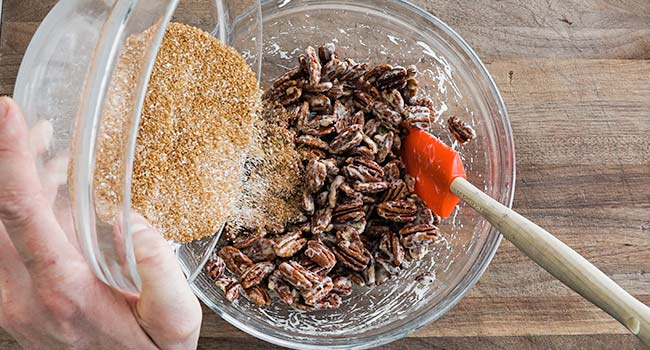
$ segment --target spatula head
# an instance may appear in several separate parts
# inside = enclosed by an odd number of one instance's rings
[[[467,177],[459,154],[434,136],[420,129],[412,129],[403,141],[402,146],[402,158],[408,173],[416,179],[416,192],[434,213],[446,218],[452,213],[460,199],[450,191],[451,182],[457,177]]]

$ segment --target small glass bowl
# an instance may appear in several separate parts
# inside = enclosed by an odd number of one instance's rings
[[[459,35],[438,19],[405,1],[383,0],[369,2],[336,0],[286,0],[262,2],[263,36],[262,86],[267,88],[273,80],[297,64],[297,56],[309,45],[316,47],[328,42],[335,43],[342,56],[351,58],[358,62],[385,63],[404,65],[415,64],[419,70],[420,88],[436,101],[436,110],[441,119],[431,126],[431,131],[460,151],[468,174],[468,179],[491,196],[508,206],[512,204],[515,175],[514,148],[509,121],[502,99],[491,77],[477,56]],[[360,349],[373,347],[393,341],[419,329],[439,318],[456,304],[478,280],[497,250],[501,237],[486,221],[464,204],[460,204],[455,213],[440,226],[446,239],[420,262],[409,268],[405,274],[373,289],[359,287],[351,297],[344,297],[343,305],[337,310],[306,312],[289,308],[276,298],[270,307],[259,308],[243,298],[231,304],[205,273],[200,274],[191,286],[201,300],[226,320],[238,328],[263,340],[282,346],[301,349]],[[458,146],[445,127],[446,119],[452,114],[472,124],[478,135],[477,139],[465,146]],[[431,276],[434,282],[424,283],[415,281],[418,275]]]

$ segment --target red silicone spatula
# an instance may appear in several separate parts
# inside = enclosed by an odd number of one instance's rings
[[[477,211],[503,234],[502,235],[538,264],[569,287],[611,315],[642,340],[645,345],[650,346],[650,308],[633,297],[587,260],[551,234],[527,219],[488,196],[466,180],[463,165],[458,153],[430,134],[422,130],[413,129],[402,143],[402,157],[409,174],[416,178],[416,191],[433,211],[443,217],[450,216],[460,198]]]

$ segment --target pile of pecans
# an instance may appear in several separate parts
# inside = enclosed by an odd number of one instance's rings
[[[352,283],[369,286],[379,285],[409,266],[414,260],[423,258],[430,247],[442,238],[438,226],[440,220],[415,193],[415,179],[407,174],[400,158],[401,139],[411,127],[427,127],[436,120],[433,100],[418,94],[417,70],[415,66],[404,67],[385,64],[374,66],[339,57],[333,44],[327,44],[316,50],[310,46],[299,58],[299,66],[281,76],[263,96],[266,101],[275,101],[288,111],[287,127],[296,133],[296,146],[302,158],[304,168],[303,221],[285,227],[260,230],[230,240],[206,266],[207,272],[225,292],[227,299],[234,301],[243,291],[254,304],[267,305],[271,302],[269,291],[273,291],[288,305],[307,310],[333,309],[341,305],[341,297],[352,293]],[[453,123],[467,142],[474,134],[456,119]],[[226,268],[238,278],[226,276]]]

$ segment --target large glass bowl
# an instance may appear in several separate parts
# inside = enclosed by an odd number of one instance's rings
[[[493,81],[478,57],[459,35],[438,19],[405,1],[391,0],[364,1],[324,0],[273,0],[262,3],[263,39],[262,85],[267,88],[272,81],[297,63],[297,56],[309,45],[316,46],[329,42],[335,43],[342,54],[359,62],[386,63],[405,65],[414,64],[419,68],[421,88],[435,100],[440,120],[431,130],[459,150],[466,166],[469,180],[490,195],[510,207],[513,198],[515,170],[514,148],[509,122],[503,102]],[[373,347],[395,340],[419,329],[439,318],[456,304],[478,280],[490,262],[498,247],[501,237],[486,221],[462,203],[456,211],[440,228],[447,239],[422,261],[409,269],[405,275],[373,289],[359,288],[353,296],[345,298],[341,309],[308,313],[288,308],[279,301],[266,308],[260,308],[243,299],[231,304],[204,272],[191,285],[201,300],[226,320],[243,331],[266,341],[286,347],[308,349],[356,349]],[[456,145],[443,123],[452,114],[470,122],[477,131],[478,139],[465,146]],[[436,277],[432,283],[422,284],[414,278],[423,272]]]

